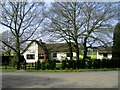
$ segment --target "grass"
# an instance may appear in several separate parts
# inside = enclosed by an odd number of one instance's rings
[[[7,68],[4,66],[0,66],[0,72],[13,72],[17,71],[16,68],[16,67],[11,66],[7,66]]]
[[[97,57],[97,55],[86,55],[92,58],[90,59],[96,59]],[[79,58],[82,59],[83,59],[83,55],[79,55]]]
[[[115,71],[120,70],[120,68],[107,68],[93,69],[66,69],[62,70],[64,69],[56,70],[40,70],[42,69],[38,70],[33,69],[35,68],[31,68],[23,71],[28,72],[86,72],[99,71],[113,71],[117,70]],[[17,69],[12,67],[14,66],[8,66],[6,70],[5,67],[6,66],[0,66],[0,72],[15,72],[19,70],[15,70]],[[59,63],[58,66],[59,68]]]
[[[108,68],[110,69],[106,68],[102,68],[100,69],[72,69],[58,70],[35,70],[29,69],[25,71],[28,72],[86,72],[99,71],[115,71],[120,70],[120,68]]]

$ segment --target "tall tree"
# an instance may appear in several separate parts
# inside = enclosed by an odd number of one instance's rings
[[[7,2],[3,3],[0,3],[1,8],[2,6],[1,18],[0,24],[6,26],[11,32],[15,38],[15,46],[16,44],[15,48],[13,47],[12,47],[3,41],[2,42],[13,50],[16,54],[17,59],[18,63],[17,65],[17,69],[20,69],[21,67],[21,63],[20,65],[21,59],[20,61],[22,51],[21,50],[21,45],[32,38],[31,38],[34,34],[39,28],[44,18],[43,17],[44,3],[40,2],[33,2],[35,3],[31,2],[29,3],[27,2]],[[20,41],[21,36],[22,37],[24,37],[22,41]]]
[[[1,37],[2,41],[3,41],[7,44],[11,46],[11,47],[15,47],[15,39],[13,38],[15,38],[10,31],[6,31],[2,32],[2,39]],[[1,48],[4,54],[4,51],[9,57],[11,55],[12,49],[4,44],[3,43],[1,47],[3,48]]]
[[[115,7],[114,3],[106,3],[90,2],[86,3],[72,2],[58,2],[52,4],[52,8],[50,10],[50,14],[47,15],[49,15],[50,23],[51,23],[49,28],[52,32],[57,33],[53,35],[56,35],[58,37],[59,34],[62,38],[70,37],[71,39],[75,44],[74,46],[76,50],[76,55],[77,55],[76,59],[79,60],[79,47],[81,43],[84,47],[84,59],[87,58],[87,51],[88,47],[90,47],[95,43],[99,43],[106,44],[109,38],[108,37],[112,38],[111,37],[110,33],[112,30],[110,26],[110,23],[114,17],[115,13],[114,12],[115,10],[114,5]],[[68,27],[69,25],[69,29]]]
[[[113,47],[112,58],[115,59],[120,59],[120,23],[116,23],[118,24],[115,26],[114,32],[113,43]]]
[[[112,29],[112,26],[110,22],[114,19],[115,15],[115,8],[116,10],[115,6],[116,7],[115,3],[102,3],[95,2],[91,3],[83,3],[82,10],[82,16],[85,22],[83,26],[83,29],[85,32],[82,37],[83,37],[84,54],[83,58],[85,58],[83,59],[87,58],[88,47],[92,47],[90,46],[96,42],[102,43],[103,45],[111,41],[109,41],[110,37],[112,39],[111,33]]]
[[[55,36],[59,37],[60,38],[64,38],[64,39],[68,44],[71,49],[70,42],[68,41],[71,41],[75,43],[74,45],[76,52],[76,60],[79,60],[79,45],[78,38],[83,32],[80,31],[82,24],[83,26],[83,21],[82,23],[79,21],[82,21],[81,16],[80,18],[81,10],[80,3],[74,2],[61,2],[63,3],[58,2],[56,3],[52,3],[52,8],[51,6],[49,13],[50,11],[49,15],[47,12],[48,16],[48,17],[50,21],[49,28],[48,28],[50,32],[53,32]]]

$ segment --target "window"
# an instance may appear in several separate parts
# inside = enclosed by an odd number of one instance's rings
[[[44,54],[39,54],[39,59],[44,59]]]
[[[66,56],[69,57],[70,57],[70,53],[66,53]]]
[[[106,57],[109,55],[106,53],[104,53],[103,56]]]
[[[57,53],[53,53],[53,57],[57,57]]]
[[[27,59],[35,59],[35,54],[27,54]]]
[[[69,57],[70,57],[70,53],[66,53],[66,56]],[[72,55],[73,57],[73,52]]]

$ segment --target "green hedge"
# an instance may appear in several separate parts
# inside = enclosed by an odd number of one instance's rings
[[[33,64],[27,64],[23,67],[28,67],[26,68],[24,69],[32,69],[30,68],[34,69],[35,67],[35,70],[58,70],[63,69],[61,70],[68,69],[93,69],[108,68],[120,68],[120,59],[101,59],[103,60],[98,59],[92,60],[94,59],[88,59],[84,60],[76,60],[78,61],[74,60],[64,60],[59,63],[59,67],[57,63],[56,65],[56,61],[46,61],[42,62],[38,61]],[[7,66],[10,66],[6,64],[4,65],[6,68],[7,70]]]
[[[57,67],[56,62],[57,61],[50,61],[42,62],[40,65],[38,61],[37,63],[37,70],[42,69],[43,70],[47,70],[45,69],[49,70],[52,70],[57,69],[57,70],[61,69],[65,70],[63,69],[92,69],[107,68],[120,68],[120,60],[118,59],[112,60],[114,59],[108,60],[110,59],[102,59],[104,60],[97,59],[93,60],[91,59],[88,59],[84,60],[76,60],[78,61],[74,60],[65,60],[61,61],[61,65],[59,62],[59,67]]]

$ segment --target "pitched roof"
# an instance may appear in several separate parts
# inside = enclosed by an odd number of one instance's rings
[[[32,40],[28,45],[24,51],[23,52],[23,53],[28,50],[28,49],[33,43],[33,42],[37,43],[47,54],[47,49],[45,43],[35,40]]]
[[[99,47],[96,49],[99,51],[97,52],[101,54],[106,53],[111,54],[112,52],[112,47]]]
[[[47,50],[51,52],[69,52],[69,47],[67,43],[57,43],[55,44],[46,44]],[[72,42],[72,48],[74,52],[75,50],[73,46],[73,44]]]

